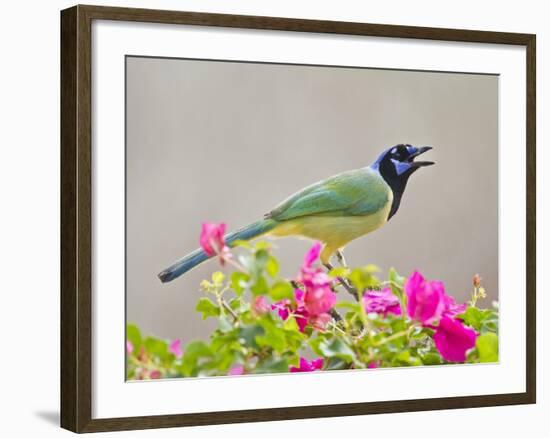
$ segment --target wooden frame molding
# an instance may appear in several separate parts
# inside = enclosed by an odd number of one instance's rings
[[[80,5],[61,11],[61,426],[75,432],[89,432],[264,421],[373,414],[535,403],[536,399],[536,127],[536,36],[527,34],[341,22],[283,18],[89,6]],[[517,45],[526,47],[527,157],[527,263],[526,267],[527,285],[527,366],[526,393],[490,395],[299,407],[120,418],[92,419],[92,295],[91,281],[92,215],[91,92],[91,25],[93,20],[109,20],[308,32]]]

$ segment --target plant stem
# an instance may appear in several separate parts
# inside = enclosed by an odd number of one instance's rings
[[[224,301],[221,297],[220,300],[221,304],[226,311],[233,317],[234,321],[234,322],[238,321],[238,316],[225,300]]]
[[[414,325],[411,325],[408,329],[394,334],[388,337],[381,340],[380,342],[373,344],[376,347],[378,347],[394,340],[404,336],[408,336],[413,328],[414,328]]]
[[[336,277],[337,281],[343,286],[345,290],[353,296],[356,300],[357,301],[359,301],[359,296],[357,290],[350,285],[344,278],[340,277]],[[330,272],[330,271],[334,269],[334,267],[329,263],[324,263],[325,268]]]

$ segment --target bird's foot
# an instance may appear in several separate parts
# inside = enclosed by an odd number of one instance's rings
[[[347,270],[348,266],[345,259],[344,254],[342,250],[337,250],[336,255],[338,260],[342,267],[346,268]]]
[[[330,314],[336,323],[336,324],[342,321],[342,317],[334,308],[330,310]]]
[[[351,285],[347,279],[340,277],[336,277],[337,281],[343,286],[345,290],[349,293],[357,300],[359,300],[357,290]],[[329,262],[323,264],[325,267],[329,272],[334,269],[333,265]]]

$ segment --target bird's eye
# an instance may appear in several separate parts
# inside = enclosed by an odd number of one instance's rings
[[[397,160],[401,161],[405,159],[407,155],[407,151],[405,147],[399,146],[392,149],[391,152],[392,157],[396,159]]]

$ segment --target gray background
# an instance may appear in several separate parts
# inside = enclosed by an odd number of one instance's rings
[[[375,263],[385,270],[392,265],[405,276],[416,268],[431,278],[444,280],[448,292],[461,301],[468,299],[473,274],[480,273],[489,294],[486,305],[498,297],[498,132],[498,80],[497,76],[359,69],[141,58],[127,58],[127,320],[138,324],[145,333],[170,338],[207,338],[215,323],[201,320],[194,308],[200,295],[198,283],[219,268],[215,261],[208,262],[171,283],[162,285],[155,275],[178,258],[197,248],[201,221],[225,221],[231,230],[258,219],[284,198],[304,186],[339,172],[369,165],[383,149],[399,142],[435,146],[426,156],[438,164],[418,171],[410,180],[398,213],[383,228],[350,244],[345,252],[350,265]],[[275,241],[284,275],[294,276],[309,242],[290,238]]]

